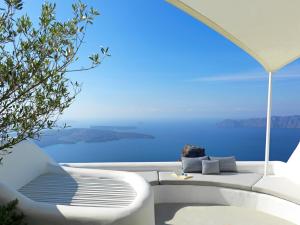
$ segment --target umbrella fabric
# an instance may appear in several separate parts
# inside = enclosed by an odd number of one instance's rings
[[[167,0],[172,4],[183,10],[194,17],[218,32],[247,52],[254,58],[269,72],[273,72],[300,57],[300,0]]]

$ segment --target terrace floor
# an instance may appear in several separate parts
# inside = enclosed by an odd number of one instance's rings
[[[215,206],[191,204],[158,204],[155,206],[156,220],[156,225],[292,225],[292,223],[282,219],[254,210],[239,207],[227,206]]]

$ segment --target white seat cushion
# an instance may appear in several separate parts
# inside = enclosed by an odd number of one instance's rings
[[[136,173],[143,177],[150,185],[157,185],[159,184],[158,173],[157,171],[140,171],[138,172],[134,172]]]
[[[253,185],[263,176],[260,174],[247,172],[231,173],[228,172],[217,175],[203,175],[199,173],[190,173],[189,175],[194,176],[189,179],[179,179],[175,176],[173,172],[159,172],[159,180],[160,184],[165,185],[191,185],[212,186],[216,186],[220,187],[233,188],[245,190],[251,190]]]
[[[273,175],[275,176],[268,176],[264,177],[252,187],[253,191],[264,193],[278,197],[295,203],[300,205],[300,185],[296,183],[291,181],[290,179],[283,177]]]

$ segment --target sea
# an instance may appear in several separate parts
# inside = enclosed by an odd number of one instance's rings
[[[178,161],[184,144],[192,144],[205,148],[206,155],[211,156],[234,156],[239,160],[246,161],[250,160],[259,161],[264,160],[265,144],[265,128],[219,128],[216,124],[216,120],[160,120],[156,121],[121,121],[101,122],[74,122],[71,126],[80,128],[85,127],[102,125],[111,126],[134,126],[135,129],[129,131],[153,135],[154,139],[127,139],[105,142],[89,143],[81,142],[74,144],[60,144],[47,146],[43,148],[48,155],[58,162],[147,162]],[[287,161],[292,152],[300,141],[300,129],[293,129],[271,128],[271,135],[270,159],[273,160]]]

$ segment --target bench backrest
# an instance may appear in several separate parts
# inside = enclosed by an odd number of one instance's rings
[[[12,188],[18,189],[29,182],[33,179],[46,171],[48,165],[54,163],[37,145],[30,141],[23,141],[10,149],[11,153],[3,157],[2,163],[0,166],[0,181],[9,184]]]
[[[286,175],[289,179],[296,183],[300,184],[300,141],[298,145],[292,154],[287,162],[287,166]]]

